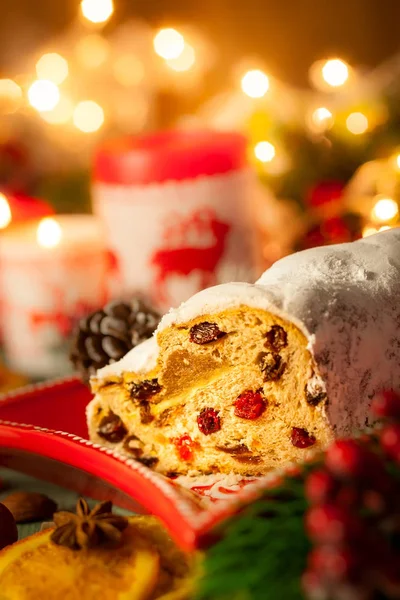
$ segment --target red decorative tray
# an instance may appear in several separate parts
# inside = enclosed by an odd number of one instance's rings
[[[89,441],[85,417],[85,408],[91,397],[90,391],[75,376],[64,380],[29,386],[0,397],[0,464],[74,490],[86,496],[100,500],[111,499],[117,505],[136,512],[147,512],[158,516],[164,523],[172,536],[181,547],[190,550],[203,545],[212,537],[212,528],[222,520],[237,510],[238,505],[253,499],[261,489],[273,485],[277,478],[277,473],[256,481],[252,480],[235,481],[234,485],[221,485],[215,482],[210,485],[193,485],[192,490],[184,488],[175,482],[155,473],[134,460],[125,457],[109,449]]]

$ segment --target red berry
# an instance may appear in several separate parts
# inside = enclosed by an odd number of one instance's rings
[[[358,505],[360,498],[360,492],[358,488],[352,485],[342,485],[337,491],[335,498],[335,503],[340,506],[344,508],[349,508]]]
[[[219,412],[212,408],[204,408],[197,417],[198,428],[203,435],[208,435],[216,432],[221,429],[221,425],[220,421]]]
[[[338,506],[330,504],[312,507],[307,513],[305,522],[307,531],[311,539],[318,542],[338,543],[348,539],[354,539],[359,537],[362,531],[362,527],[357,517],[353,516],[346,510]]]
[[[357,478],[378,479],[382,474],[383,470],[383,464],[380,458],[357,441],[352,439],[346,440],[338,440],[329,447],[326,453],[326,465],[331,472],[336,475],[341,477],[350,478],[356,477]]]
[[[322,469],[310,473],[305,483],[305,495],[312,504],[319,504],[324,503],[333,495],[336,485],[334,478],[326,471]]]
[[[358,567],[357,557],[348,548],[337,548],[329,546],[322,546],[312,551],[308,557],[309,565],[309,569],[316,572],[320,575],[324,576],[331,581],[340,581],[351,577]]]
[[[292,445],[298,448],[305,449],[315,444],[316,440],[314,436],[310,434],[303,428],[293,427],[291,433],[291,441]]]
[[[400,463],[400,425],[393,424],[395,425],[388,425],[383,428],[380,434],[380,442],[382,446],[389,456],[393,458],[395,461]]]
[[[190,461],[193,457],[193,448],[194,444],[192,438],[187,434],[179,437],[173,440],[180,458],[185,461]]]
[[[372,404],[371,409],[372,412],[375,416],[380,417],[392,419],[400,419],[400,395],[393,390],[385,390],[385,391],[378,393],[375,397]]]
[[[302,583],[302,587],[305,593],[307,598],[324,598],[323,581],[321,576],[317,572],[312,569],[309,569],[303,573],[301,581]]]
[[[260,417],[266,409],[266,401],[261,392],[259,391],[247,390],[241,394],[234,403],[235,408],[234,412],[235,416],[246,419],[254,420]]]

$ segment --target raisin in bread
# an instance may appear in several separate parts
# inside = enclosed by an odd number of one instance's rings
[[[162,319],[155,337],[138,346],[117,363],[101,369],[91,381],[95,397],[88,408],[88,420],[91,439],[121,450],[161,472],[186,474],[219,472],[258,475],[291,461],[307,458],[309,454],[327,446],[334,437],[350,434],[367,426],[371,398],[379,388],[398,387],[400,383],[400,304],[400,230],[393,229],[354,243],[306,250],[278,261],[254,285],[238,283],[221,285],[201,292]]]

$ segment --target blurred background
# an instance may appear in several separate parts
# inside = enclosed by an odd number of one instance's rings
[[[64,341],[78,318],[117,295],[141,292],[162,311],[179,302],[201,287],[232,278],[252,280],[273,262],[291,252],[316,246],[352,241],[398,225],[400,165],[400,48],[398,40],[400,5],[395,1],[339,0],[327,4],[316,0],[286,3],[278,0],[185,0],[67,0],[15,0],[3,7],[0,27],[0,271],[3,315],[14,314],[3,323],[3,340],[9,362],[23,372],[60,373],[66,353]],[[38,347],[26,350],[33,335],[61,359],[47,370],[47,356],[36,369]],[[103,292],[100,254],[104,249],[117,287]],[[95,234],[91,220],[57,221],[55,214],[80,215],[94,212],[105,235]],[[131,232],[133,222],[153,245],[152,253],[140,256],[138,237]],[[42,272],[58,273],[34,293]],[[49,267],[33,269],[26,257],[35,255]],[[238,241],[251,236],[254,261]],[[98,275],[89,295],[86,275],[89,269]],[[14,270],[15,257],[23,257],[28,272]],[[96,264],[82,244],[98,249]],[[241,137],[227,143],[224,131]],[[175,132],[170,138],[157,135],[166,129]],[[85,263],[85,272],[78,281],[79,264]],[[140,136],[157,133],[150,143]],[[107,149],[109,140],[118,140],[113,150]],[[20,297],[27,298],[22,318]],[[205,131],[219,132],[210,140]],[[167,165],[161,178],[159,165]],[[75,278],[65,272],[67,263]],[[185,207],[194,201],[190,214]],[[231,212],[236,220],[228,223]]]

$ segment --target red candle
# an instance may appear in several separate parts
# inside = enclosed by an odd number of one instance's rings
[[[247,162],[247,140],[239,133],[204,130],[188,131],[176,130],[135,137],[129,137],[107,142],[99,149],[95,158],[93,191],[95,212],[103,219],[109,245],[115,256],[116,273],[123,291],[139,290],[150,296],[163,310],[177,304],[202,288],[232,280],[254,280],[254,258],[252,248],[252,229],[249,209],[255,190],[255,177]]]
[[[47,202],[41,199],[19,194],[5,194],[0,192],[0,229],[4,229],[11,224],[15,224],[30,220],[53,215],[55,211]]]

